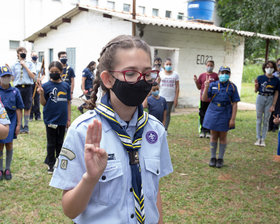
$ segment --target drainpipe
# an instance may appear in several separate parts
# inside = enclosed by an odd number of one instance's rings
[[[136,17],[136,0],[133,0],[133,6],[132,15],[132,19],[134,19],[135,21]],[[135,36],[136,34],[136,23],[134,22],[132,22],[132,36]]]

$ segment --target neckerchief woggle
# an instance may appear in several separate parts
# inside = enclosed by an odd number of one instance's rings
[[[132,178],[132,186],[134,198],[135,210],[136,215],[137,219],[137,223],[144,224],[145,220],[144,203],[144,196],[142,186],[141,174],[141,170],[139,162],[138,150],[141,148],[142,136],[145,126],[148,120],[148,114],[143,111],[142,105],[138,106],[138,118],[137,120],[136,131],[132,140],[127,133],[116,119],[114,110],[113,110],[109,101],[109,93],[106,93],[102,98],[100,104],[94,109],[100,116],[104,117],[118,136],[124,148],[128,152],[129,158],[129,162],[131,170]]]

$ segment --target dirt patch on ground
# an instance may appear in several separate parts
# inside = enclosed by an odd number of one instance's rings
[[[218,180],[223,181],[233,181],[233,179],[231,175],[229,174],[222,174],[218,176]]]
[[[274,162],[280,163],[280,156],[276,155],[274,155],[272,159]]]

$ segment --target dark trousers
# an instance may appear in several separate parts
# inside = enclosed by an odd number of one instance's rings
[[[40,107],[40,95],[36,92],[38,91],[36,91],[33,102],[32,103],[31,111],[30,115],[30,119],[33,119],[34,116],[36,120],[41,118]],[[35,83],[33,86],[32,94],[33,94],[35,87]]]
[[[200,101],[199,115],[200,117],[200,131],[203,132],[209,132],[210,134],[210,130],[203,127],[203,123],[206,112],[208,107],[210,103],[211,102],[208,102]]]
[[[65,133],[65,130],[66,126],[57,126],[57,128],[56,129],[46,126],[47,140],[47,155],[45,161],[46,164],[50,167],[52,168],[54,165],[57,157],[59,156],[63,142]]]
[[[171,112],[174,101],[170,102],[167,102],[167,111],[165,125],[165,129],[167,132],[168,128],[171,118]]]
[[[278,115],[276,114],[280,114],[280,96],[279,96],[276,103],[274,112],[271,113],[271,118],[270,116],[268,130],[270,131],[274,130],[278,130],[279,125],[274,124],[273,121],[274,118],[273,115],[276,116]]]

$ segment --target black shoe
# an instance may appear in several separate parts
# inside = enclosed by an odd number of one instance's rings
[[[78,109],[82,115],[84,113],[83,110],[83,108],[82,107],[78,107]]]
[[[10,170],[8,169],[6,169],[4,173],[4,176],[6,180],[11,180],[12,179],[12,175]]]
[[[52,167],[48,167],[48,174],[52,175],[54,170],[54,168]]]
[[[3,178],[4,174],[2,170],[0,170],[0,181],[4,179]]]
[[[218,159],[216,165],[217,168],[221,168],[223,165],[223,159]]]
[[[216,158],[211,158],[209,164],[210,167],[215,167],[216,165],[216,160],[217,162]]]

